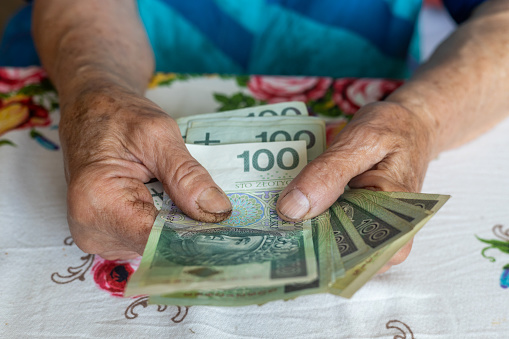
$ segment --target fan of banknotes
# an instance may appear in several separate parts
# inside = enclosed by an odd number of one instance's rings
[[[260,304],[279,299],[288,300],[298,296],[319,293],[330,293],[349,298],[386,264],[445,203],[449,197],[445,195],[396,192],[377,192],[360,189],[349,189],[324,213],[310,220],[299,222],[287,222],[278,217],[275,206],[279,193],[307,164],[325,150],[325,124],[322,119],[309,116],[305,104],[297,101],[224,112],[196,115],[178,119],[178,124],[190,152],[209,172],[215,181],[228,195],[233,207],[231,216],[221,223],[205,223],[188,218],[165,194],[159,214],[154,224],[139,267],[130,279],[125,292],[126,296],[149,295],[149,302],[154,304],[234,306]]]

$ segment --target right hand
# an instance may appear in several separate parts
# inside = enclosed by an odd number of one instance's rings
[[[192,218],[206,222],[220,222],[231,214],[231,204],[224,192],[215,184],[209,174],[187,151],[176,122],[151,101],[135,93],[118,86],[92,86],[70,99],[63,98],[61,108],[60,137],[64,154],[64,162],[68,191],[67,198],[69,227],[75,242],[84,252],[98,254],[106,259],[128,259],[142,254],[157,213],[152,197],[144,183],[155,177],[163,183],[164,189],[179,208]]]
[[[344,192],[344,188],[347,184],[352,188],[362,188],[380,191],[420,192],[429,162],[433,157],[436,146],[436,136],[433,121],[429,116],[420,112],[410,110],[399,102],[387,100],[366,105],[357,112],[350,123],[338,134],[333,143],[325,152],[308,164],[290,184],[280,194],[277,206],[279,215],[285,220],[294,221],[312,218],[326,210]],[[410,240],[388,263],[380,272],[386,271],[389,267],[403,262],[410,253],[412,244]]]

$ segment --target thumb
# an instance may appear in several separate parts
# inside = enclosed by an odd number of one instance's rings
[[[321,155],[307,165],[299,174],[281,193],[277,205],[277,210],[280,217],[286,220],[293,221],[308,219],[316,216],[322,213],[332,205],[344,191],[344,188],[352,178],[370,169],[387,155],[389,146],[383,134],[370,127],[366,127],[361,122],[354,119],[337,137],[335,143]]]
[[[185,214],[194,219],[206,222],[219,222],[227,218],[231,213],[232,208],[229,199],[219,186],[214,182],[210,175],[202,165],[191,156],[184,143],[177,125],[172,120],[164,133],[158,135],[157,140],[152,141],[151,152],[145,153],[143,161],[149,169],[163,184],[165,190],[173,201]]]

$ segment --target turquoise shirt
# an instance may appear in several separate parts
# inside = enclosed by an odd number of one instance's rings
[[[184,72],[211,72],[245,74],[315,75],[336,77],[355,76],[382,77],[406,77],[411,67],[411,59],[415,65],[419,57],[416,29],[421,0],[248,0],[195,0],[191,1],[171,0],[138,0],[139,11],[155,53],[157,70]]]
[[[315,75],[337,77],[381,77],[406,78],[420,60],[417,22],[422,0],[138,0],[139,12],[155,54],[157,71],[171,72],[294,75]],[[31,5],[27,5],[10,22],[5,31],[0,47],[0,66],[18,66],[39,65],[39,60],[31,39]],[[458,23],[466,20],[474,8],[485,0],[443,0],[446,7]]]

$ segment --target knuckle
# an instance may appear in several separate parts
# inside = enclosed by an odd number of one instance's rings
[[[332,175],[336,177],[341,174],[337,172],[338,168],[335,165],[333,160],[329,157],[325,157],[319,161],[315,161],[308,164],[307,171],[313,174],[313,179],[317,184],[326,186],[330,184],[329,177]]]
[[[202,181],[207,180],[208,174],[202,166],[194,159],[190,158],[179,163],[176,167],[174,171],[174,184],[179,187],[186,187],[198,181]]]
[[[164,117],[160,116],[157,116],[146,119],[143,119],[140,125],[140,121],[133,121],[132,127],[142,131],[150,131],[150,133],[154,138],[158,139],[168,134],[168,128],[171,123]]]
[[[127,135],[137,144],[146,145],[143,147],[151,149],[154,154],[158,154],[158,149],[162,145],[171,147],[178,145],[184,148],[184,142],[177,124],[173,119],[165,115],[159,115],[152,118],[139,120],[135,119],[130,124],[127,130]]]
[[[311,179],[326,187],[330,187],[331,183],[335,186],[344,186],[351,178],[354,175],[361,172],[361,163],[355,160],[359,158],[354,155],[354,151],[332,150],[324,153],[318,158],[307,165],[307,170],[313,178]]]

